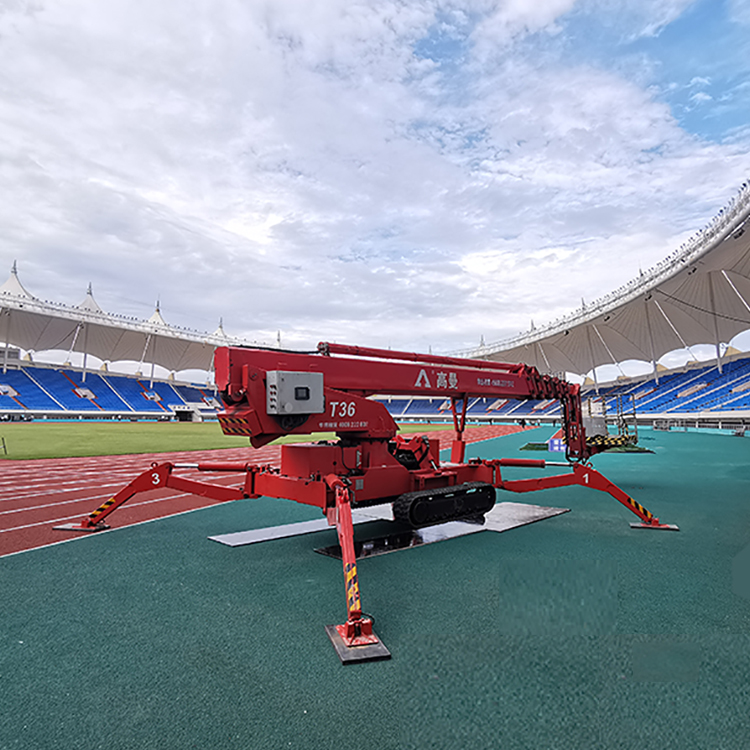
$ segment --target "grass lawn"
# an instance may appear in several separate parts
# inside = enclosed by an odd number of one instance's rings
[[[0,441],[0,459],[28,459],[97,456],[232,448],[249,446],[248,437],[224,436],[218,422],[191,423],[175,422],[114,422],[78,421],[63,422],[37,421],[27,423],[17,422],[0,424],[0,438],[4,439],[7,454],[4,453]],[[303,442],[309,440],[334,439],[334,433],[316,433],[311,436],[288,436],[276,442]],[[426,425],[409,424],[402,427],[401,432],[420,432],[447,429],[449,425],[430,424]]]

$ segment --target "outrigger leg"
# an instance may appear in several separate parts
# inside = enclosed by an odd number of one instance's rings
[[[244,471],[247,467],[243,464],[174,464],[166,462],[159,464],[153,463],[151,468],[139,475],[117,493],[103,503],[95,510],[79,522],[53,526],[55,530],[82,532],[96,532],[106,530],[110,528],[104,521],[106,517],[138,493],[156,489],[169,488],[221,501],[237,500],[247,496],[243,490],[219,485],[211,485],[201,482],[176,476],[172,472],[174,468],[189,468],[213,471]]]
[[[680,530],[677,525],[663,523],[649,511],[612,482],[590,466],[582,463],[572,464],[572,473],[528,479],[501,481],[496,483],[497,488],[517,492],[527,492],[574,485],[589,487],[607,493],[641,519],[641,523],[631,523],[630,527],[664,530]],[[491,463],[501,466],[530,467],[544,468],[548,466],[560,466],[564,464],[532,459],[499,459]]]
[[[362,613],[353,538],[353,530],[350,501],[350,491],[341,478],[335,475],[328,475],[325,482],[335,491],[335,507],[328,511],[329,522],[336,525],[342,554],[346,593],[348,619],[345,624],[325,626],[326,632],[343,664],[377,660],[389,659],[392,655],[382,642],[373,632],[371,619]]]

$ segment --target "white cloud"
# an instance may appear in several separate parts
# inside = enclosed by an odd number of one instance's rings
[[[728,5],[728,13],[729,17],[733,22],[744,25],[750,25],[750,1],[746,0],[729,0]]]
[[[76,304],[89,280],[106,309],[144,316],[158,295],[170,323],[212,329],[221,315],[228,331],[271,342],[280,328],[286,344],[308,346],[323,338],[395,347],[449,349],[505,336],[550,319],[621,283],[674,248],[676,240],[705,221],[745,177],[747,134],[730,145],[705,144],[684,132],[651,92],[617,75],[548,55],[515,43],[540,32],[563,33],[573,0],[538,3],[362,2],[293,0],[197,2],[188,14],[181,3],[113,0],[97,4],[59,0],[27,13],[20,3],[1,16],[0,182],[0,270],[18,257],[24,283],[38,295]],[[639,30],[673,16],[687,3],[632,4]],[[428,38],[436,41],[434,59],[414,52]]]
[[[623,37],[632,38],[656,36],[667,26],[678,18],[691,6],[695,4],[698,0],[582,0],[584,7],[590,8],[601,17],[604,23],[618,27],[623,30]]]
[[[485,57],[498,46],[502,49],[513,37],[543,31],[554,33],[560,30],[556,22],[576,5],[577,0],[545,0],[541,2],[533,0],[505,0],[504,2],[492,3],[485,16],[477,25],[473,33],[473,39],[477,43],[480,56]]]

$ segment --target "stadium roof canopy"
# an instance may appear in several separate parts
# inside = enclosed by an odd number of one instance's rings
[[[72,306],[40,300],[29,293],[18,279],[17,268],[15,262],[10,277],[0,288],[0,340],[4,341],[3,366],[7,368],[9,345],[31,352],[42,352],[58,350],[83,353],[85,369],[87,356],[92,355],[106,362],[132,361],[159,365],[173,372],[192,369],[211,371],[214,347],[225,345],[243,345],[249,342],[226,336],[222,325],[212,334],[174,327],[166,323],[157,307],[150,319],[145,320],[104,312],[94,299],[90,284],[86,297],[80,305]]]
[[[713,344],[721,367],[720,346],[750,327],[750,231],[745,231],[750,209],[750,183],[745,183],[735,198],[708,225],[661,262],[621,288],[552,323],[504,341],[464,351],[460,355],[493,360],[533,364],[543,372],[585,374],[602,365],[617,364],[630,359],[651,362],[656,372],[656,363],[665,353],[699,344]],[[58,350],[83,353],[85,369],[88,354],[111,363],[127,361],[156,364],[172,372],[193,369],[210,371],[214,347],[224,345],[247,345],[251,342],[227,336],[221,326],[212,334],[167,325],[158,308],[148,321],[105,312],[95,302],[90,286],[84,301],[75,307],[41,300],[30,294],[19,281],[15,262],[10,277],[0,288],[0,341],[4,341],[3,366],[7,366],[9,344],[31,352]]]
[[[747,223],[750,212],[750,183],[745,183],[737,195],[709,224],[660,263],[619,289],[550,324],[503,341],[460,352],[461,356],[531,364],[546,373],[572,372],[583,375],[602,365],[618,364],[627,360],[651,362],[655,373],[657,361],[666,353],[700,344],[713,344],[721,368],[721,343],[728,343],[734,336],[750,328],[750,229]]]

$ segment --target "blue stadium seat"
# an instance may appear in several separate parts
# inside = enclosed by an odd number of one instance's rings
[[[152,387],[147,380],[109,374],[106,379],[133,411],[166,414],[171,414],[170,405],[184,405],[184,402],[168,383],[154,381]]]
[[[62,410],[81,412],[95,412],[105,410],[97,401],[93,388],[80,382],[80,374],[68,372],[62,369],[49,369],[36,367],[25,370],[28,376],[56,402]],[[89,398],[86,394],[91,394],[94,398]]]
[[[25,368],[20,370],[9,369],[4,373],[0,373],[0,385],[8,386],[17,396],[0,395],[0,408],[4,411],[36,410],[55,411],[63,411],[62,406],[57,403],[32,380],[28,377]]]

